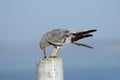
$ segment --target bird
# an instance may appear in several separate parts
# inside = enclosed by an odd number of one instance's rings
[[[46,53],[47,55],[46,51],[46,47],[50,46],[51,44],[54,48],[54,49],[52,53],[51,54],[50,58],[54,58],[57,57],[57,51],[61,49],[62,48],[64,44],[69,44],[70,43],[74,44],[78,46],[83,46],[88,48],[92,48],[94,47],[85,44],[79,41],[81,39],[90,37],[94,36],[90,33],[97,31],[96,29],[93,29],[85,31],[81,31],[79,32],[75,30],[71,29],[54,29],[44,34],[40,41],[39,45],[41,49],[42,49],[44,54],[44,58],[47,58]]]

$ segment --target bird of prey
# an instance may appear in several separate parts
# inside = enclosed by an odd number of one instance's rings
[[[78,32],[74,30],[70,29],[55,29],[53,30],[49,32],[48,32],[44,35],[43,36],[40,42],[40,47],[43,51],[44,53],[44,58],[48,57],[46,55],[46,47],[50,46],[50,45],[54,46],[54,49],[50,57],[54,58],[58,56],[56,54],[59,49],[62,48],[63,45],[67,43],[70,43],[75,44],[79,46],[83,46],[89,48],[94,48],[90,46],[82,43],[79,41],[78,40],[89,37],[90,37],[94,36],[90,33],[97,31],[96,29],[86,31]]]

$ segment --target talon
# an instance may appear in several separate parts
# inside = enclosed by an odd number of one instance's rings
[[[48,58],[56,58],[58,56],[51,56]]]
[[[50,57],[51,58],[56,58],[57,57],[56,53],[52,53]]]

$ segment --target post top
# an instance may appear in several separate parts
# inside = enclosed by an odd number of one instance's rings
[[[37,61],[37,63],[46,62],[53,61],[57,61],[62,60],[62,57],[60,56],[58,56],[54,58],[49,57],[51,58],[47,57],[49,58],[44,58],[41,60]]]

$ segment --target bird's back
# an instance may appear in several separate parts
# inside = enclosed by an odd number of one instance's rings
[[[63,44],[67,38],[71,35],[69,30],[65,29],[55,29],[51,31],[46,33],[43,37],[42,36],[41,42],[46,42],[54,44],[58,45],[57,44],[63,45]]]

